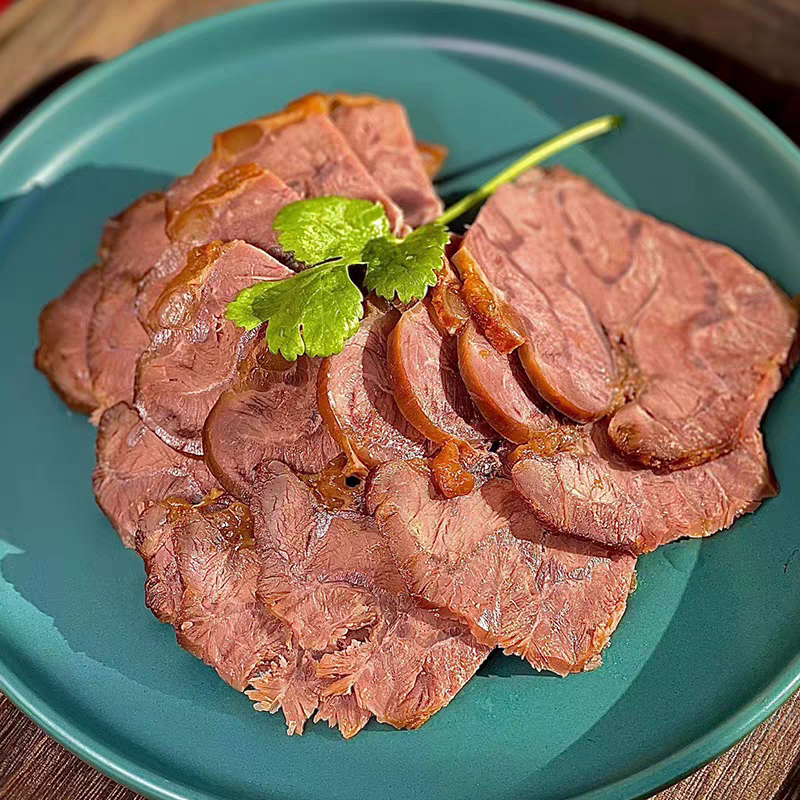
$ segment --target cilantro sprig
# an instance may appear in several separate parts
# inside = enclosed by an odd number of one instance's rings
[[[359,263],[365,247],[370,241],[390,236],[390,223],[382,206],[369,200],[331,196],[306,199],[287,205],[278,212],[273,223],[281,245],[287,251],[293,253],[296,259],[308,265],[314,265],[333,259],[339,259],[350,264]]]
[[[436,222],[416,229],[402,240],[389,236],[374,239],[366,244],[362,252],[362,257],[367,266],[365,277],[366,288],[388,300],[394,300],[395,293],[402,302],[407,303],[416,298],[423,298],[429,287],[435,285],[450,235],[446,225]]]
[[[423,298],[429,287],[435,285],[450,235],[446,225],[491,195],[499,186],[508,183],[533,166],[574,145],[619,127],[622,118],[608,115],[577,126],[540,145],[485,184],[450,207],[434,222],[416,229],[402,239],[394,236],[383,206],[366,200],[332,196],[313,198],[289,204],[277,214],[273,224],[281,246],[309,268],[282,281],[260,283],[240,293],[227,309],[227,318],[249,330],[268,322],[266,337],[269,350],[293,362],[301,354],[324,357],[340,352],[349,338],[356,333],[363,315],[362,292],[349,275],[349,267],[357,264],[366,265],[364,287],[391,302],[396,297],[404,303]]]
[[[264,282],[242,291],[228,307],[227,315],[235,324],[250,330],[269,320],[266,334],[267,346],[271,352],[278,353],[291,362],[304,353],[317,356],[327,356],[340,352],[347,340],[357,332],[363,315],[361,291],[350,278],[347,264],[338,258],[280,281]]]

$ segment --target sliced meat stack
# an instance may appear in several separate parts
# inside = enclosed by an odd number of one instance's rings
[[[251,686],[248,692],[259,710],[283,710],[289,733],[300,732],[316,709],[318,717],[338,726],[346,737],[352,736],[365,725],[370,715],[359,708],[350,697],[322,696],[327,682],[317,676],[314,658],[298,646],[288,626],[270,612],[256,596],[261,563],[254,549],[252,517],[247,507],[216,490],[195,506],[176,498],[151,507],[141,518],[135,544],[147,569],[146,602],[158,619],[175,627],[178,641],[184,648],[213,667],[223,679],[240,692]]]
[[[149,335],[134,310],[138,282],[149,272],[169,244],[165,231],[165,202],[162,194],[155,193],[142,197],[111,222],[106,238],[106,260],[101,272],[101,292],[90,315],[87,343],[87,359],[94,392],[98,402],[96,417],[118,402],[132,403],[136,365],[140,356],[149,343]]]
[[[360,107],[359,119],[346,115],[340,121],[353,139],[353,146],[331,114],[349,104],[346,97],[314,94],[293,102],[283,111],[221,133],[215,137],[213,151],[196,169],[192,175],[176,182],[167,194],[171,220],[185,211],[195,196],[217,181],[222,173],[245,164],[256,164],[274,173],[303,198],[335,195],[367,199],[383,204],[394,230],[398,232],[404,228],[403,212],[388,192],[400,190],[399,201],[404,197],[403,186],[407,184],[423,186],[422,192],[435,198],[411,137],[405,118],[389,117],[390,127],[383,128],[373,109],[381,116],[382,101],[369,102],[369,98],[352,98],[352,105]],[[403,161],[418,168],[398,179],[403,163],[395,157],[396,166],[386,168],[384,176],[389,182],[383,185],[368,171],[369,160],[380,159],[383,148],[394,151],[395,155],[404,149],[397,141],[396,125],[408,129],[399,136],[406,144]]]
[[[521,447],[510,458],[512,480],[540,523],[553,530],[642,554],[682,536],[706,536],[724,528],[777,492],[758,429],[765,407],[792,365],[798,309],[769,279],[728,248],[692,236],[618,204],[584,180],[560,168],[547,172],[535,171],[497,192],[485,205],[453,259],[464,283],[462,291],[475,320],[459,332],[460,368],[474,401],[498,431]],[[507,331],[523,331],[523,343],[506,358],[508,337]],[[488,298],[499,313],[490,326],[482,313]],[[597,420],[589,425],[575,425],[572,420]]]
[[[605,428],[599,425],[585,432],[567,428],[545,434],[512,453],[514,484],[540,522],[552,530],[640,553],[652,551],[661,545],[682,537],[704,537],[730,526],[736,518],[757,508],[763,500],[777,493],[760,433],[754,433],[732,452],[714,461],[686,470],[666,472],[632,468],[612,449]]]
[[[421,457],[427,453],[428,443],[423,434],[410,423],[396,402],[387,355],[389,340],[401,316],[396,310],[380,311],[368,301],[365,317],[357,334],[347,342],[342,352],[325,360],[321,368],[318,393],[319,407],[331,432],[343,451],[347,453],[355,467],[369,468],[393,459]]]
[[[797,330],[797,309],[769,279],[729,248],[694,236],[617,203],[587,181],[561,168],[546,172],[534,171],[496,193],[481,211],[454,260],[462,276],[478,277],[500,301],[513,308],[525,336],[518,353],[526,372],[539,394],[561,413],[582,423],[608,416],[610,440],[628,462],[658,468],[677,469],[704,463],[731,451],[756,428],[762,408],[780,384]]]
[[[549,430],[557,424],[547,407],[526,379],[516,353],[505,354],[496,350],[478,330],[471,320],[458,331],[458,369],[465,386],[474,404],[495,431],[510,442],[519,444],[524,443],[543,431]]]
[[[87,337],[94,307],[100,295],[102,287],[102,263],[80,275],[61,296],[51,302],[42,310],[39,320],[39,345],[35,354],[35,367],[46,375],[52,387],[72,410],[89,413],[99,404],[95,395],[88,364]]]
[[[425,177],[429,174],[423,159],[431,157],[431,149],[420,149],[414,139],[405,109],[399,103],[368,96],[358,97],[340,94],[324,97],[329,104],[331,118],[376,181],[403,212],[406,222],[414,228],[433,221],[443,212],[443,204]],[[434,163],[443,161],[448,153],[440,151],[433,155]],[[438,171],[438,166],[433,166],[433,172]]]
[[[506,478],[491,479],[465,497],[443,499],[424,466],[412,462],[390,462],[371,475],[368,502],[398,566],[408,580],[411,591],[437,607],[461,616],[479,641],[527,659],[535,669],[547,669],[562,675],[599,666],[601,653],[622,616],[631,587],[636,558],[623,553],[615,554],[601,547],[545,531]]]
[[[277,256],[282,256],[272,225],[275,215],[285,205],[301,198],[275,175],[254,164],[246,164],[220,173],[214,182],[193,197],[181,213],[172,215],[166,227],[169,243],[138,282],[134,307],[140,322],[151,332],[160,326],[156,305],[169,284],[185,267],[193,249],[214,241],[242,240]]]
[[[234,495],[249,500],[255,489],[257,468],[264,461],[280,460],[304,475],[321,473],[342,451],[325,424],[316,398],[320,362],[302,355],[294,362],[288,362],[268,352],[262,330],[231,386],[223,392],[206,418],[203,430],[203,441],[206,462],[221,484]]]
[[[93,475],[93,488],[98,504],[110,521],[126,546],[133,548],[139,516],[150,506],[173,495],[192,502],[198,502],[215,486],[215,482],[202,459],[190,457],[171,448],[155,435],[142,421],[138,413],[126,403],[120,403],[105,411],[100,420],[96,444],[96,464]]]
[[[253,504],[257,548],[262,558],[258,593],[273,613],[287,623],[303,648],[322,654],[316,672],[332,682],[324,692],[331,697],[352,694],[360,707],[398,728],[416,728],[449,702],[483,662],[491,649],[475,640],[464,623],[441,610],[432,610],[412,596],[373,518],[360,512],[331,511],[314,498],[313,491],[281,463],[264,464],[263,482]]]
[[[127,547],[135,547],[146,565],[146,604],[160,620],[174,627],[178,642],[264,711],[283,711],[289,733],[300,733],[312,716],[353,737],[373,718],[400,728],[416,728],[450,702],[495,647],[560,675],[597,668],[626,607],[638,555],[683,536],[705,536],[724,528],[777,491],[759,429],[761,415],[791,365],[798,311],[768,279],[735,253],[619,205],[584,180],[562,169],[530,172],[489,199],[462,240],[453,237],[436,285],[424,300],[406,306],[367,296],[362,326],[336,356],[290,362],[268,350],[265,325],[247,333],[226,317],[227,304],[255,283],[286,280],[305,267],[281,249],[272,222],[283,207],[304,198],[339,195],[380,202],[397,236],[439,217],[443,208],[431,182],[447,150],[416,142],[402,105],[370,96],[313,93],[278,112],[219,134],[207,159],[163,194],[146,195],[108,224],[96,264],[42,311],[36,363],[68,405],[98,421],[94,496]]]
[[[280,280],[292,275],[291,271],[260,249],[241,241],[226,242],[215,241],[191,250],[185,267],[166,286],[151,310],[152,340],[140,357],[136,373],[135,404],[145,422],[170,446],[187,453],[202,455],[202,432],[206,418],[224,390],[230,385],[253,337],[225,317],[227,306],[242,291],[259,282]]]
[[[432,442],[443,443],[451,439],[476,448],[489,448],[493,438],[492,432],[472,401],[459,372],[456,338],[437,327],[426,302],[420,302],[404,313],[392,332],[389,340],[388,361],[392,389],[397,403],[407,419]]]

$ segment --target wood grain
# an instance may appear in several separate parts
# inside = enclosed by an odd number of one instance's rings
[[[631,20],[646,20],[651,23],[658,23],[674,33],[687,35],[761,70],[774,79],[800,83],[800,2],[796,0],[592,0],[599,6],[610,11],[614,11]]]
[[[0,693],[0,799],[5,800],[136,800],[139,795],[116,784],[69,753],[45,734],[13,707],[9,700]]]
[[[704,768],[672,787],[656,795],[655,800],[800,800],[800,693],[780,709],[774,716],[736,746]],[[116,784],[66,751],[22,715],[4,696],[0,693],[0,800],[141,800],[141,796]]]
[[[564,4],[588,10],[637,30],[687,55],[746,95],[800,142],[800,37],[800,0],[564,0]],[[0,112],[41,81],[79,61],[111,58],[143,40],[191,21],[227,10],[253,4],[259,0],[23,0],[0,17]],[[657,800],[800,800],[800,693],[742,742],[698,772],[657,795]],[[50,739],[0,694],[0,800],[137,800],[139,795],[112,782]]]
[[[786,784],[795,763],[800,764],[800,694],[797,694],[767,721],[734,747],[707,766],[657,796],[658,800],[788,800],[788,796],[781,799],[778,794]],[[800,798],[800,775],[793,788]]]
[[[20,0],[4,12],[0,18],[0,41],[1,41],[15,32],[23,25],[34,16],[34,14],[49,0]]]

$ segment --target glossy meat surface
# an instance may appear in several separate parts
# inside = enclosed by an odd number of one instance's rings
[[[167,216],[166,232],[169,238],[169,246],[164,246],[148,271],[142,275],[137,285],[135,307],[140,321],[151,333],[159,327],[157,319],[153,319],[153,309],[172,279],[184,269],[193,248],[215,241],[240,240],[263,250],[272,256],[285,257],[278,244],[273,226],[274,217],[283,206],[301,198],[274,174],[254,164],[245,164],[222,172],[205,188],[188,198],[186,207]]]
[[[292,272],[257,248],[240,241],[226,243],[214,242],[193,250],[184,269],[174,277],[164,290],[151,311],[154,328],[152,342],[139,360],[136,375],[135,404],[146,424],[173,448],[196,455],[202,455],[202,430],[211,409],[236,376],[237,367],[245,356],[252,336],[226,318],[227,304],[236,298],[239,292],[259,282],[285,279]]]
[[[299,473],[308,474],[321,473],[341,452],[341,447],[330,434],[318,406],[317,390],[320,361],[303,356],[291,363],[268,353],[262,331],[245,361],[241,365],[232,386],[222,393],[206,419],[203,430],[204,455],[209,467],[223,486],[237,496],[248,500],[254,491],[257,467],[263,461],[280,460]]]
[[[526,659],[535,669],[547,669],[562,675],[598,667],[601,653],[624,612],[635,565],[635,557],[548,532],[541,527],[507,479],[493,478],[465,497],[444,499],[437,491],[426,469],[407,462],[392,462],[377,469],[371,477],[367,503],[410,590],[433,605],[461,616],[479,640]]]
[[[291,104],[284,111],[258,119],[219,134],[215,137],[212,153],[200,163],[192,174],[176,181],[168,192],[168,205],[171,217],[184,211],[193,197],[216,181],[221,173],[239,165],[254,163],[276,174],[302,198],[334,195],[367,199],[384,204],[394,231],[403,229],[403,213],[371,175],[330,117],[328,97],[321,95],[310,95]]]
[[[390,377],[394,396],[398,406],[410,423],[432,442],[442,443],[452,438],[476,448],[488,447],[494,434],[474,405],[459,373],[456,338],[440,332],[431,318],[426,304],[421,302],[403,313],[389,337],[388,360]]]
[[[366,723],[370,715],[358,707],[351,697],[323,697],[326,682],[316,675],[316,659],[297,646],[288,627],[265,608],[256,595],[260,563],[254,548],[252,520],[247,506],[216,490],[195,505],[174,497],[144,512],[135,544],[146,565],[146,602],[158,619],[175,627],[179,645],[214,668],[222,678],[238,691],[247,691],[257,710],[283,711],[289,734],[302,734],[305,723],[317,709],[317,717],[339,727],[345,738],[356,734]]]
[[[114,234],[109,242],[101,282],[101,291],[90,318],[87,343],[88,363],[94,390],[99,402],[101,411],[119,402],[132,403],[133,397],[136,362],[149,343],[149,336],[134,310],[138,282],[149,272],[169,244],[165,231],[165,202],[162,194],[155,193],[143,196],[113,220]]]
[[[66,404],[73,410],[88,413],[98,405],[93,388],[87,360],[87,336],[92,310],[101,292],[102,266],[95,266],[77,277],[63,294],[45,306],[39,317],[39,344],[35,354],[35,367],[46,376],[52,387]]]
[[[548,407],[531,386],[515,352],[507,355],[498,352],[478,330],[473,322],[467,322],[458,334],[458,360],[459,372],[473,402],[495,431],[509,441],[517,443],[525,443],[536,433],[551,428],[555,423]]]
[[[357,467],[370,468],[389,460],[424,456],[428,449],[424,436],[410,424],[398,407],[393,394],[387,359],[388,339],[400,316],[395,310],[383,312],[368,304],[366,316],[359,330],[346,344],[342,352],[324,360],[321,365],[318,386],[319,407],[332,435]]]
[[[616,448],[631,462],[654,467],[683,468],[713,459],[734,449],[749,433],[753,407],[761,408],[764,393],[773,389],[789,357],[797,326],[797,310],[770,280],[728,247],[696,237],[618,204],[584,179],[558,168],[547,172],[533,171],[498,191],[485,205],[454,259],[460,270],[478,270],[496,293],[509,302],[523,323],[527,341],[518,349],[524,366],[537,391],[557,409],[581,422],[612,414],[609,432]]]
[[[632,468],[613,449],[602,426],[593,431],[581,433],[561,446],[539,448],[536,442],[523,446],[512,456],[514,484],[540,522],[553,530],[641,553],[685,536],[705,537],[728,527],[741,515],[755,510],[763,500],[777,493],[760,433],[754,433],[733,451],[711,462],[687,469],[671,472]]]
[[[408,225],[415,228],[433,221],[443,212],[443,205],[435,192],[416,142],[404,107],[397,102],[368,97],[361,98],[345,95],[334,95],[330,117],[372,176],[401,210]]]

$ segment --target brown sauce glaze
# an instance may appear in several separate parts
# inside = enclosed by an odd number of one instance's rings
[[[487,283],[480,268],[464,249],[460,249],[452,260],[462,280],[462,296],[472,318],[478,328],[497,351],[504,354],[508,354],[523,344],[525,340],[523,329],[512,309],[495,295]]]
[[[432,475],[434,483],[441,494],[447,498],[468,495],[475,487],[475,477],[462,466],[460,459],[460,453],[457,443],[451,440],[443,445],[437,454],[431,459]]]
[[[321,504],[330,510],[341,511],[357,510],[363,503],[364,487],[364,480],[350,470],[349,461],[345,453],[341,453],[329,462],[321,472],[307,475],[298,474],[299,478],[312,489],[315,499]]]
[[[213,212],[209,204],[216,203],[227,195],[236,193],[244,189],[250,182],[263,176],[266,172],[263,168],[253,163],[249,163],[233,167],[221,173],[215,182],[197,194],[185,208],[171,215],[167,225],[167,234],[171,240],[201,240],[210,229],[213,222]]]

